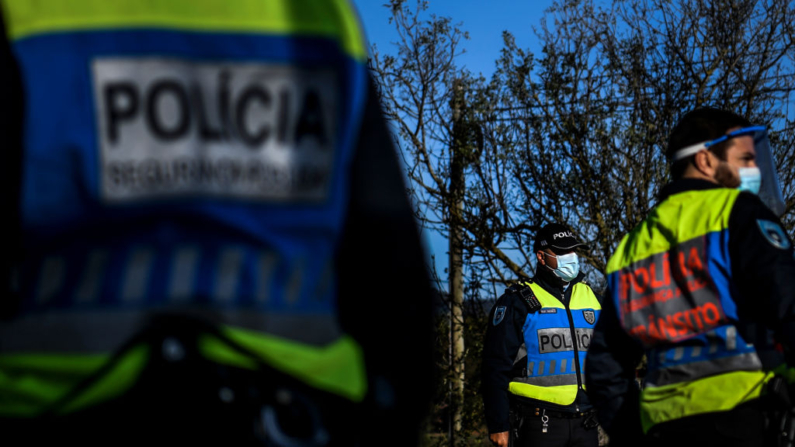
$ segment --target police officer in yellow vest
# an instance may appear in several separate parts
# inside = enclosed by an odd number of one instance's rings
[[[157,443],[293,446],[336,445],[413,445],[418,441],[419,426],[429,402],[432,370],[431,294],[418,233],[392,143],[366,65],[366,43],[354,9],[347,0],[73,0],[1,0],[0,5],[0,136],[3,146],[5,233],[4,284],[10,285],[0,300],[0,443],[39,445],[70,442],[84,444]],[[385,285],[383,271],[401,278]]]
[[[486,420],[492,443],[499,446],[513,445],[554,447],[573,446],[594,447],[598,445],[598,434],[595,413],[585,392],[583,371],[592,332],[601,311],[600,303],[590,286],[584,282],[575,250],[584,246],[565,225],[552,223],[544,227],[538,232],[533,249],[537,257],[536,276],[531,280],[521,281],[508,288],[491,310],[483,348],[482,389]]]
[[[765,128],[751,125],[746,119],[724,109],[700,108],[685,114],[671,132],[666,156],[670,159],[673,182],[663,188],[658,205],[620,243],[607,266],[609,298],[593,338],[587,380],[590,394],[599,411],[600,422],[616,444],[666,446],[744,446],[777,445],[776,436],[793,437],[791,421],[777,417],[791,408],[784,378],[774,373],[786,374],[787,357],[795,345],[795,265],[791,240],[777,217],[784,209]],[[648,362],[645,385],[638,397],[634,384],[635,368],[645,353]],[[641,429],[646,439],[638,441]]]

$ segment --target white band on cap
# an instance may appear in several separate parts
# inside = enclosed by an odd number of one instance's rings
[[[706,143],[709,143],[709,140],[704,142],[700,143],[683,148],[674,153],[673,157],[673,161],[677,161],[695,154],[703,150],[708,149]]]

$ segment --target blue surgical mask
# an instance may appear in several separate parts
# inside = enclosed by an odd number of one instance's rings
[[[755,167],[748,168],[739,168],[740,185],[738,186],[738,190],[750,192],[754,194],[758,194],[761,184],[761,172],[759,168]]]
[[[564,281],[568,282],[576,278],[579,273],[579,261],[578,256],[574,253],[570,253],[563,255],[556,256],[545,253],[546,255],[557,259],[558,267],[552,270],[554,273]]]

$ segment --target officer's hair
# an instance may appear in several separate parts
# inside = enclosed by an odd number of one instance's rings
[[[745,118],[732,112],[714,108],[706,107],[695,109],[684,115],[675,126],[670,135],[666,155],[671,162],[671,175],[674,180],[682,178],[686,169],[694,161],[694,156],[687,157],[675,162],[671,159],[677,150],[706,141],[714,140],[726,134],[729,129],[737,127],[750,127],[750,122]],[[720,143],[709,148],[719,159],[725,160],[727,150],[729,146],[729,141]]]

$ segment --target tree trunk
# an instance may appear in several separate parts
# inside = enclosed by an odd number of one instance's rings
[[[449,282],[451,305],[451,360],[451,407],[452,429],[450,445],[455,445],[455,440],[462,427],[462,415],[465,379],[464,368],[464,332],[463,297],[464,293],[463,272],[463,202],[465,183],[464,169],[465,163],[465,155],[462,151],[463,141],[461,141],[462,101],[463,95],[458,82],[454,82],[453,133],[450,188],[451,196],[450,209],[449,256]]]

